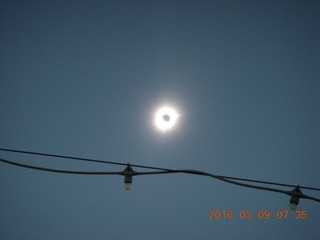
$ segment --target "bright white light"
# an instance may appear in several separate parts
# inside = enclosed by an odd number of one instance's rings
[[[161,131],[166,131],[172,129],[176,124],[179,116],[175,109],[174,109],[171,107],[166,106],[161,108],[156,112],[154,120],[155,126]]]
[[[290,203],[290,209],[292,210],[296,210],[297,206],[297,204],[295,203]]]
[[[125,182],[124,187],[126,190],[130,190],[132,185],[131,183],[126,183]]]

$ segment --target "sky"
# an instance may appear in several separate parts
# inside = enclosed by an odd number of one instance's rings
[[[96,159],[171,169],[193,169],[220,175],[268,181],[319,188],[320,126],[320,80],[319,64],[320,60],[320,1],[273,1],[190,0],[82,1],[42,1],[0,0],[0,147],[5,148]],[[132,190],[125,191],[123,176],[93,176],[52,173],[22,168],[0,162],[0,238],[4,240],[27,239],[97,239],[221,239],[319,239],[320,203],[302,198],[296,210],[307,212],[307,219],[297,219],[289,207],[290,196],[282,194],[241,187],[206,177],[179,173],[133,177]],[[90,171],[121,171],[126,167],[4,152],[0,152],[0,158],[31,165],[67,170]],[[180,115],[176,128],[162,134],[153,126],[153,117],[156,110],[166,104],[174,106]],[[210,211],[232,211],[234,218],[209,219]],[[258,211],[270,211],[270,219],[257,219]],[[276,211],[290,211],[287,219],[276,219]],[[239,219],[242,211],[252,211],[252,219]],[[320,191],[302,190],[305,194],[320,198]],[[290,187],[275,187],[290,192]],[[135,167],[134,171],[148,171]]]

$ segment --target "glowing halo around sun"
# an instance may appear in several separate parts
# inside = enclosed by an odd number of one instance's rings
[[[163,107],[162,107],[156,111],[154,118],[154,123],[157,129],[163,132],[173,129],[177,123],[179,116],[179,115],[175,109],[171,107],[167,106]]]

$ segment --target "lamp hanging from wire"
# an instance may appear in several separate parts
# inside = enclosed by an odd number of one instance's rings
[[[302,194],[301,189],[300,191],[299,186],[298,186],[293,190],[291,192],[291,196],[292,196],[290,200],[290,209],[292,210],[296,210],[297,207],[301,196]]]
[[[125,177],[124,180],[124,187],[126,190],[130,190],[132,185],[132,175],[134,172],[132,168],[131,168],[129,164],[128,165],[124,171],[124,173],[123,171]]]

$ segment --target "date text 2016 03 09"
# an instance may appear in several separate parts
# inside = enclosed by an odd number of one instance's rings
[[[277,211],[241,211],[237,212],[229,211],[209,211],[209,219],[272,219],[270,218],[279,219],[307,219],[308,217],[307,211],[283,211],[279,210]]]

